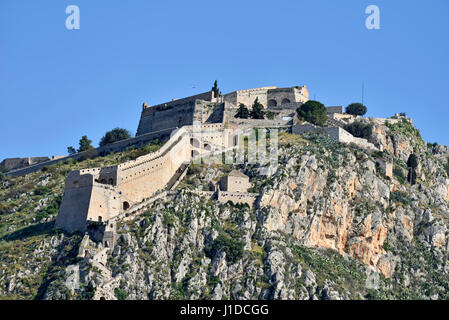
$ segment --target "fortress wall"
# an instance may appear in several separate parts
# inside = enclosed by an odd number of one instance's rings
[[[113,217],[118,215],[121,210],[121,199],[120,195],[115,188],[109,186],[94,182],[92,186],[92,191],[89,203],[88,213],[87,216],[87,220],[92,221],[100,221],[99,217],[101,217],[101,221],[106,221]]]
[[[170,138],[161,148],[156,151],[143,156],[139,157],[135,160],[132,160],[122,164],[118,165],[118,169],[122,171],[145,163],[146,162],[154,159],[161,156],[165,153],[184,135],[188,134],[186,128],[180,128],[179,130],[173,131]]]
[[[277,106],[279,106],[293,108],[297,107],[302,104],[308,100],[308,91],[304,87],[300,88],[294,87],[289,88],[279,88],[268,90],[267,97],[268,101],[272,100],[276,101]],[[289,102],[282,103],[286,98]],[[303,91],[306,90],[307,92]]]
[[[224,103],[213,103],[200,100],[196,100],[196,111],[199,111],[201,114],[201,119],[199,119],[201,123],[222,123],[223,121],[224,107]]]
[[[292,127],[292,133],[295,134],[302,134],[312,132],[318,129],[315,125],[311,124],[297,124],[293,126]]]
[[[303,103],[307,102],[309,99],[309,93],[308,89],[304,86],[299,88],[294,87],[294,89],[295,101]]]
[[[104,167],[99,170],[98,182],[110,184],[108,185],[115,185],[117,182],[117,166],[108,167]]]
[[[28,166],[47,161],[51,160],[50,159],[49,157],[28,157],[26,158],[8,158],[3,160],[0,164],[0,165],[8,170],[11,170],[23,168]]]
[[[323,128],[317,127],[311,124],[300,124],[292,126],[292,133],[297,134],[302,134],[315,131],[325,133],[334,139],[342,143],[347,143],[345,144],[353,143],[363,148],[370,149],[370,150],[379,151],[373,144],[362,138],[355,137],[351,134],[345,130],[339,127],[325,127]]]
[[[343,113],[343,106],[329,106],[331,107],[326,107],[326,113],[328,114],[341,113],[339,114]]]
[[[94,179],[93,175],[89,174],[80,175],[79,171],[71,171],[66,178],[66,183],[62,200],[56,220],[56,226],[64,229],[69,232],[79,231],[84,232],[86,231],[86,222],[87,218]]]
[[[138,128],[137,135],[154,132],[171,128],[181,127],[187,125],[192,125],[194,116],[195,106],[195,101],[188,101],[180,104],[163,107],[165,106],[157,107],[150,107],[144,110],[142,113]]]
[[[328,135],[336,140],[340,142],[350,144],[348,143],[353,143],[363,148],[369,149],[377,151],[378,149],[371,143],[366,140],[366,139],[355,137],[351,134],[345,130],[339,127],[326,127],[328,128],[324,128]]]
[[[46,166],[52,165],[57,163],[61,161],[65,161],[71,159],[79,159],[83,157],[91,156],[95,156],[100,154],[104,152],[109,153],[122,151],[129,147],[134,146],[139,147],[143,146],[149,142],[158,139],[162,139],[170,136],[170,133],[176,128],[168,128],[160,131],[137,136],[133,138],[120,141],[101,147],[82,152],[48,161],[43,162],[24,168],[8,172],[7,174],[12,176],[16,176],[25,175],[39,170]]]
[[[287,127],[291,126],[291,120],[273,119],[275,120],[261,119],[243,119],[233,118],[229,120],[229,125],[232,129],[237,127],[241,129],[254,128],[263,128],[270,127],[274,128],[281,127]]]
[[[252,209],[253,207],[256,199],[258,195],[258,194],[249,193],[235,192],[218,191],[218,201],[221,203],[225,203],[229,201],[231,201],[234,203],[244,203],[248,204]]]
[[[295,102],[295,95],[293,89],[294,88],[278,88],[280,89],[268,90],[267,101],[271,100],[275,100],[277,104],[277,106],[281,106],[284,99],[288,99],[290,101],[287,103],[291,103]]]
[[[167,143],[169,149],[165,150],[164,154],[156,158],[124,169],[120,169],[118,178],[119,184],[118,190],[122,193],[122,201],[128,201],[130,205],[137,202],[140,202],[153,195],[156,191],[164,189],[181,164],[191,160],[190,136],[184,132],[178,138],[177,134],[173,137],[175,141],[174,143]]]
[[[267,94],[268,90],[277,88],[273,86],[271,87],[264,87],[244,90],[240,90],[233,92],[224,95],[224,101],[231,104],[235,107],[238,107],[240,103],[244,103],[247,107],[251,107],[257,97],[260,103],[265,107],[267,106]]]
[[[225,103],[229,103],[233,105],[234,107],[238,107],[237,98],[237,92],[234,92],[224,95],[224,99]]]
[[[215,148],[220,147],[225,147],[226,145],[226,141],[223,133],[222,126],[219,127],[215,126],[211,128],[205,128],[202,132],[198,134],[198,138],[201,138],[202,144],[203,142],[204,151],[211,151]],[[209,145],[210,149],[206,147],[206,144]],[[197,137],[194,133],[193,138]]]
[[[179,99],[175,99],[169,102],[168,102],[153,106],[149,106],[142,111],[142,116],[144,116],[150,113],[154,113],[156,111],[162,111],[166,109],[168,107],[178,107],[187,104],[191,102],[195,102],[195,100],[199,100],[212,101],[213,99],[213,93],[212,91],[208,91],[203,93],[183,98]]]
[[[268,89],[264,88],[256,88],[258,89],[254,89],[239,91],[237,91],[237,106],[241,103],[245,104],[247,107],[251,107],[256,99],[257,98],[260,103],[265,107],[267,106],[267,93]]]

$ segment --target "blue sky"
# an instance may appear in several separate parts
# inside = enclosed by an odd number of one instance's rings
[[[118,125],[136,133],[142,103],[155,104],[209,90],[216,78],[222,92],[268,85],[289,86],[306,84],[314,98],[328,105],[344,105],[361,100],[361,85],[365,82],[365,100],[370,116],[387,117],[398,111],[412,116],[426,141],[449,145],[448,121],[449,117],[449,0],[371,0],[320,0],[170,1],[105,1],[95,0],[47,1],[1,0],[0,8],[0,158],[66,154],[67,146],[77,146],[81,135],[88,135],[96,146],[104,133]],[[365,26],[365,8],[372,3],[380,8],[381,30],[368,30]],[[80,8],[80,30],[67,30],[65,7],[74,4]]]

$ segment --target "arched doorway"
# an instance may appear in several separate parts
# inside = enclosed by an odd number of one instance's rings
[[[98,216],[98,222],[100,222],[101,224],[102,220],[102,216]]]
[[[129,203],[130,202],[124,201],[123,204],[123,210],[128,210],[130,206]]]
[[[277,105],[277,101],[273,99],[269,99],[271,100],[268,100],[268,107],[276,107]]]
[[[204,150],[209,151],[213,150],[212,149],[211,145],[207,143],[205,143],[204,146]]]
[[[291,102],[289,99],[285,98],[282,100],[282,105],[286,104],[290,104]]]
[[[191,138],[190,140],[190,144],[194,147],[196,148],[200,148],[200,142],[199,140],[195,138]]]

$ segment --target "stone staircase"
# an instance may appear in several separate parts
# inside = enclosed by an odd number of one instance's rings
[[[327,125],[327,127],[339,127],[343,129],[344,129],[344,128],[346,124],[347,123],[330,118],[328,118]]]

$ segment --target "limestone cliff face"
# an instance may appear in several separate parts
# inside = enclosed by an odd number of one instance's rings
[[[391,276],[394,269],[394,260],[384,251],[383,246],[387,233],[388,224],[382,213],[383,207],[387,207],[390,199],[390,186],[381,178],[376,175],[374,162],[369,159],[358,160],[352,155],[347,156],[338,168],[332,171],[319,166],[320,162],[315,155],[306,154],[299,159],[292,159],[287,161],[285,167],[279,169],[279,177],[286,177],[275,182],[272,187],[264,192],[258,204],[260,208],[269,208],[263,225],[270,231],[280,231],[291,234],[302,243],[308,246],[333,249],[342,254],[348,254],[360,261],[379,270],[387,277]],[[364,207],[368,202],[377,204],[370,208]],[[326,157],[332,156],[326,152],[321,156]],[[370,212],[362,212],[368,208]]]
[[[449,265],[447,261],[449,246],[449,178],[444,167],[449,156],[449,148],[427,146],[408,125],[385,126],[372,142],[384,146],[385,153],[371,152],[352,145],[344,145],[325,137],[314,135],[280,135],[278,167],[264,170],[258,165],[229,166],[217,165],[199,165],[192,168],[171,198],[154,202],[143,214],[117,225],[118,239],[114,248],[105,248],[85,237],[75,255],[62,254],[50,243],[46,244],[49,255],[54,255],[54,267],[50,267],[40,297],[47,299],[77,298],[138,299],[449,299]],[[246,205],[222,204],[189,191],[197,189],[208,190],[230,169],[238,169],[249,176],[253,192],[259,194],[253,209]],[[412,151],[419,157],[418,183],[411,187],[403,176],[407,174],[405,163]],[[391,157],[395,165],[394,176],[388,179],[376,165],[376,159]],[[3,278],[10,282],[12,278],[0,276],[0,292],[18,293],[19,285],[2,287]],[[61,236],[59,247],[71,239]],[[261,176],[260,171],[269,172],[269,176]]]

